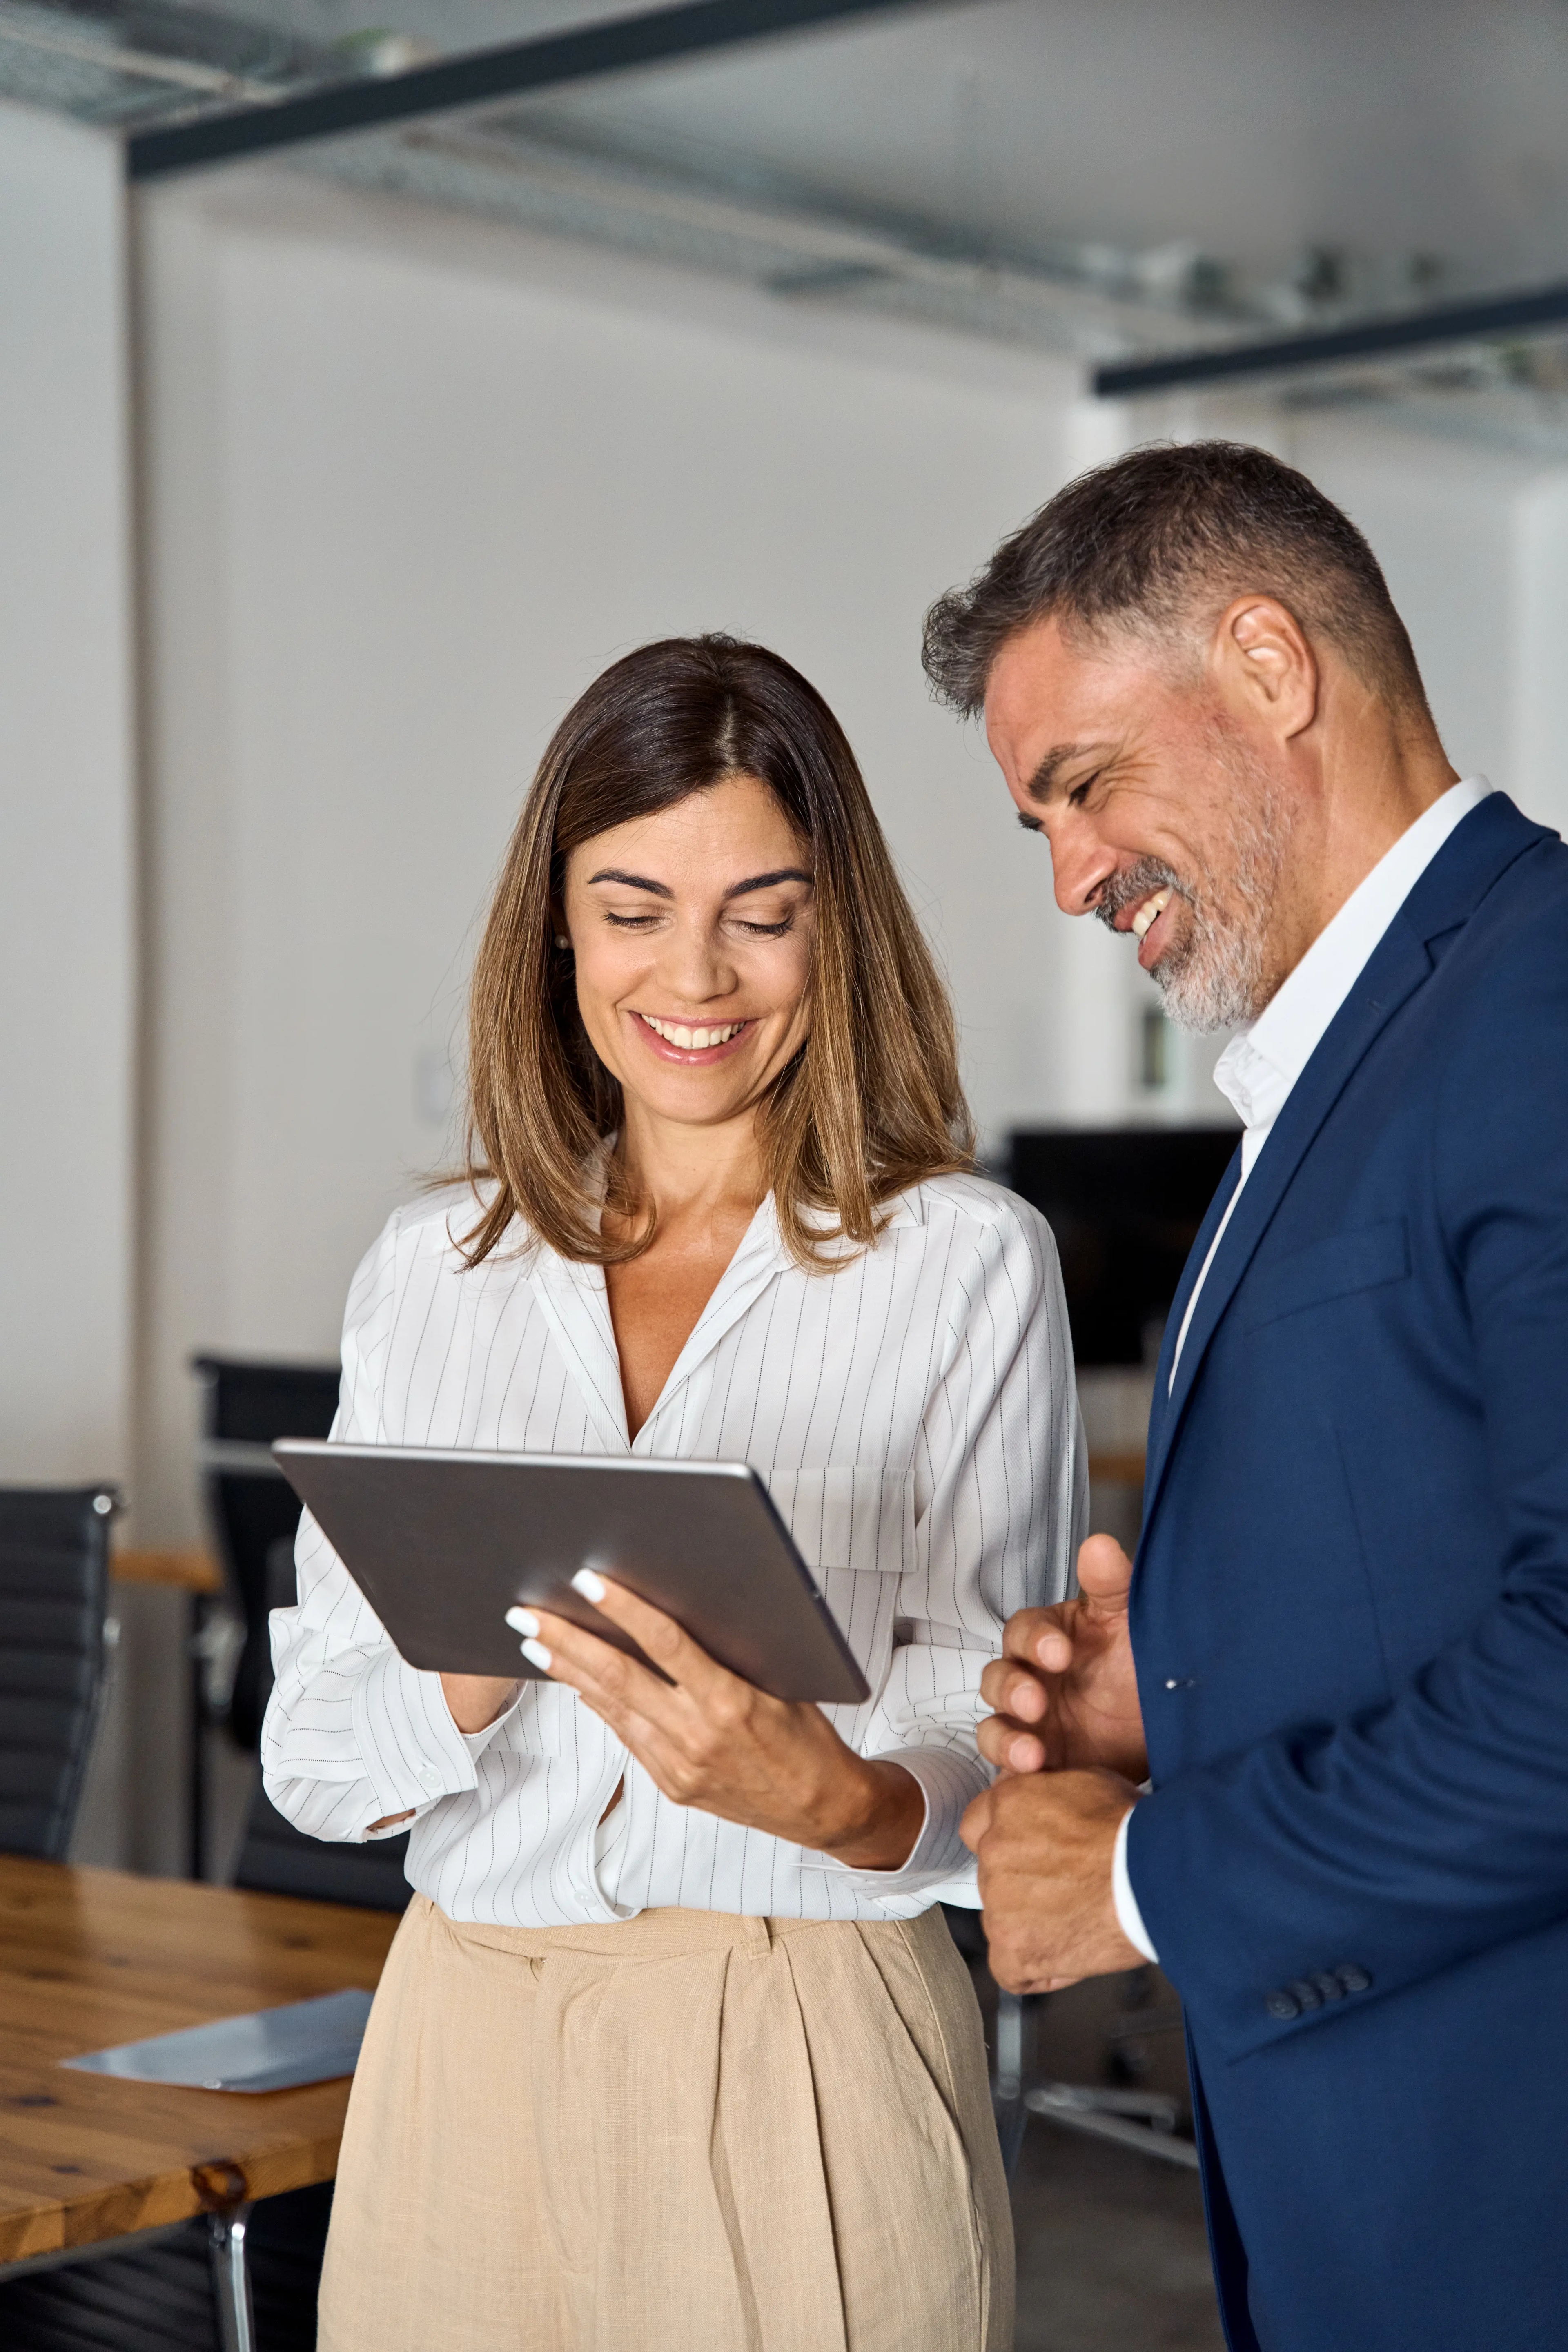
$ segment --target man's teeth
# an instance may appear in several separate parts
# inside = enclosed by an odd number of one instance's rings
[[[746,1025],[742,1021],[722,1026],[696,1028],[663,1021],[646,1014],[640,1017],[661,1037],[682,1050],[700,1050],[727,1043]]]
[[[1141,942],[1169,902],[1173,893],[1170,888],[1165,888],[1147,899],[1132,917],[1131,929]]]

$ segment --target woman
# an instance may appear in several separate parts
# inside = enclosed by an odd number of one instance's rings
[[[463,1188],[395,1215],[356,1276],[346,1316],[340,1438],[366,1442],[751,1461],[763,1475],[872,1686],[862,1707],[785,1705],[739,1682],[624,1589],[593,1580],[603,1608],[663,1664],[668,1683],[559,1618],[514,1612],[541,1681],[419,1674],[403,1664],[308,1514],[299,1541],[299,1606],[274,1618],[277,1684],[262,1741],[268,1793],[301,1829],[356,1839],[412,1821],[412,1902],[384,1973],[351,2101],[322,2290],[323,2351],[595,2352],[998,2352],[1011,2342],[1011,2239],[974,1999],[936,1903],[974,1899],[958,1820],[988,1777],[974,1749],[980,1675],[1013,1609],[1061,1596],[1084,1510],[1081,1450],[1055,1251],[1037,1215],[972,1173],[951,1014],[840,728],[807,682],[763,649],[714,636],[647,646],[610,668],[567,715],[544,757],[510,847],[475,969],[470,1026],[471,1162]]]

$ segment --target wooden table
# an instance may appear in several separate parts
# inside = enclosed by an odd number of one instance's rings
[[[170,2030],[348,1988],[374,1989],[397,1922],[391,1914],[0,1856],[0,2264],[60,2253],[332,2178],[348,2097],[347,2080],[268,2094],[216,2093],[126,2082],[63,2069],[58,2061]]]
[[[198,1549],[153,1549],[114,1548],[110,1554],[110,1574],[116,1580],[156,1585],[202,1596],[215,1596],[222,1591],[224,1580],[220,1567],[209,1554]]]

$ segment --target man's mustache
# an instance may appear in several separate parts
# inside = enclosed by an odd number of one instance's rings
[[[1111,875],[1103,885],[1092,912],[1109,928],[1114,928],[1119,913],[1137,906],[1157,890],[1168,887],[1193,905],[1194,894],[1190,887],[1163,862],[1147,856],[1127,869]]]

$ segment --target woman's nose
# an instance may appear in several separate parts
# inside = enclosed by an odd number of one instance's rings
[[[707,923],[678,923],[668,938],[667,953],[662,960],[665,982],[686,1003],[697,1006],[732,991],[736,978],[722,950],[722,941]]]

